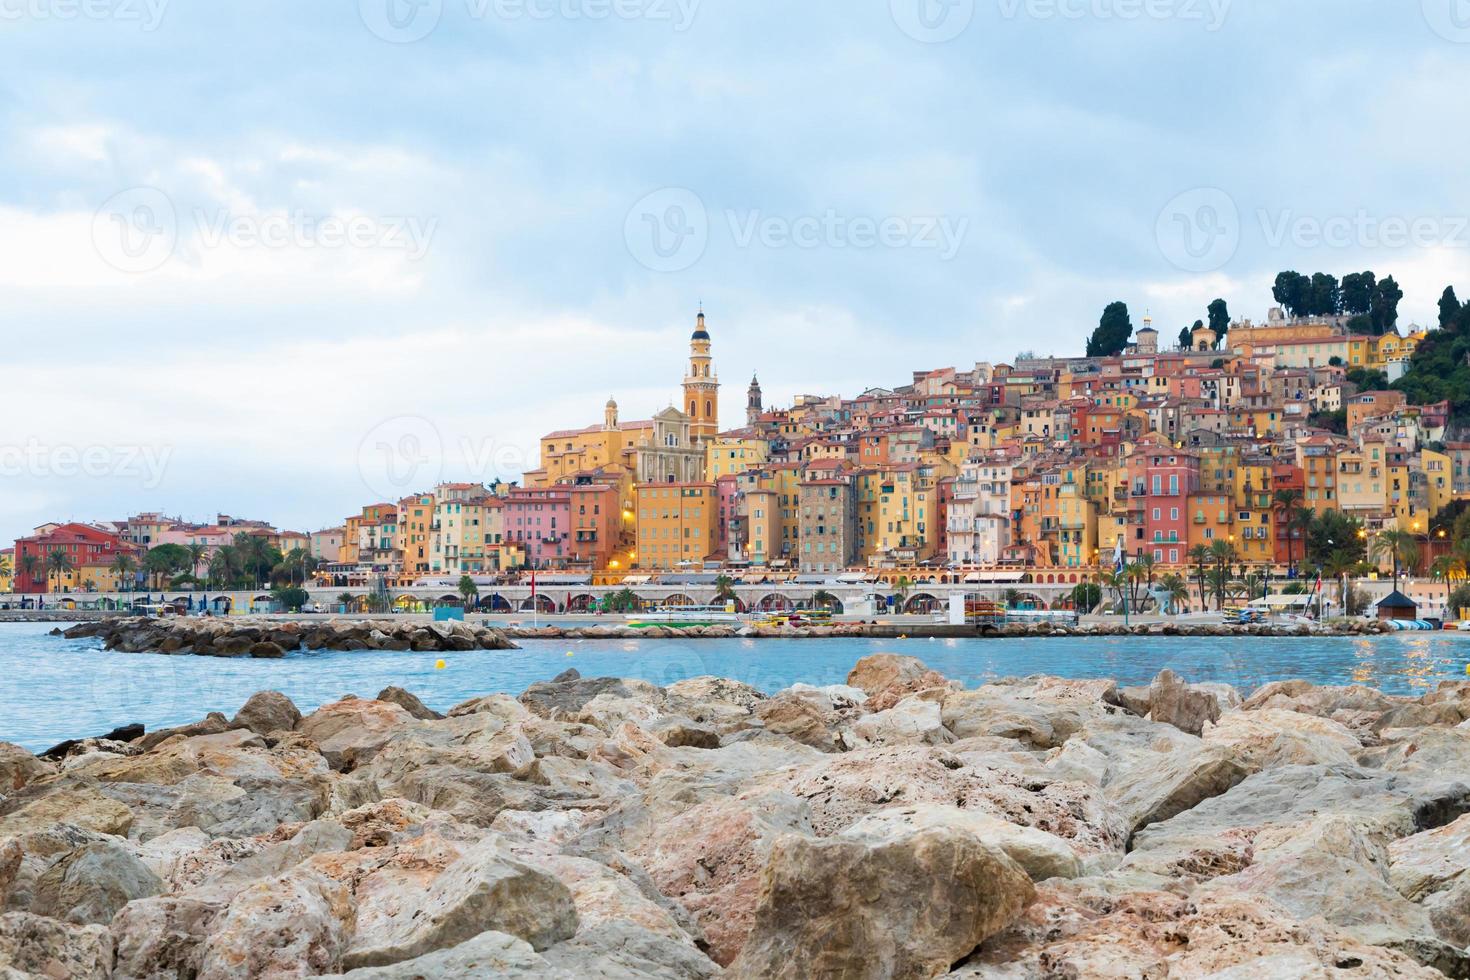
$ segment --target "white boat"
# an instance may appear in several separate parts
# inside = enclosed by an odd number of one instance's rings
[[[662,626],[672,626],[676,627],[724,625],[737,626],[743,624],[740,615],[724,606],[691,606],[687,607],[674,607],[626,615],[627,625],[634,628],[648,628]]]

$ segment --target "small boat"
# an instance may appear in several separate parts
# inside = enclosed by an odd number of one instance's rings
[[[628,615],[626,625],[632,628],[641,629],[661,627],[714,626],[718,625],[737,626],[742,625],[741,617],[724,606],[687,606],[673,607]]]

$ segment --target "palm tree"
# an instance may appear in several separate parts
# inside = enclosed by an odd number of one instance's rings
[[[1450,602],[1455,580],[1463,580],[1466,576],[1466,564],[1464,559],[1453,551],[1437,557],[1430,567],[1430,575],[1445,582],[1446,592],[1446,619],[1450,614]]]
[[[735,599],[736,595],[733,579],[729,576],[721,574],[715,579],[715,599],[717,603],[726,603]]]
[[[1406,565],[1411,567],[1417,565],[1419,554],[1417,539],[1409,532],[1398,530],[1381,531],[1374,541],[1372,551],[1375,559],[1393,561],[1394,591],[1398,591],[1401,568]]]
[[[344,611],[354,609],[359,605],[356,596],[349,592],[343,592],[337,597],[337,601]]]
[[[1225,599],[1231,588],[1232,582],[1232,577],[1228,568],[1217,566],[1206,572],[1206,580],[1209,585],[1211,593],[1217,600],[1217,608],[1222,610]]]
[[[208,546],[200,543],[193,543],[185,546],[189,554],[190,574],[197,579],[199,578],[205,557],[208,552]]]
[[[1291,569],[1295,570],[1294,550],[1292,543],[1291,532],[1294,522],[1294,513],[1303,497],[1302,491],[1294,488],[1284,488],[1276,491],[1273,498],[1274,503],[1280,512],[1278,523],[1284,524],[1288,530],[1288,564]]]
[[[811,600],[813,608],[819,609],[830,610],[838,601],[836,596],[830,592],[825,590],[818,590],[813,595]]]
[[[1208,566],[1213,560],[1210,547],[1203,544],[1198,544],[1189,549],[1187,557],[1194,565],[1195,576],[1199,591],[1202,610],[1208,607],[1205,592],[1205,574]]]
[[[1171,572],[1161,576],[1155,593],[1167,596],[1169,613],[1174,616],[1177,603],[1188,602],[1189,596],[1188,585],[1184,578],[1176,573]]]
[[[1124,599],[1124,591],[1128,581],[1127,573],[1109,569],[1099,573],[1099,583],[1113,592],[1115,597],[1114,602],[1115,606],[1121,604]]]
[[[458,585],[458,590],[463,600],[463,603],[466,608],[471,608],[478,598],[479,592],[478,586],[470,575],[466,574],[460,578]]]
[[[61,580],[64,575],[73,570],[73,562],[66,552],[58,548],[51,551],[47,558],[46,564],[49,577],[54,577],[56,585],[53,591],[61,592]]]
[[[34,582],[42,564],[40,558],[34,554],[28,553],[21,556],[18,560],[18,566],[22,575],[30,581]]]
[[[0,578],[11,578],[13,574],[13,562],[9,555],[0,555]]]
[[[136,583],[135,575],[137,568],[137,562],[130,554],[120,553],[114,557],[109,569],[114,573],[121,588],[124,584],[128,592],[133,591]]]
[[[907,598],[912,587],[910,579],[906,576],[900,576],[894,586],[895,594],[899,611],[901,612],[906,604]]]
[[[1359,563],[1351,552],[1343,548],[1337,548],[1330,553],[1324,563],[1322,570],[1323,577],[1331,577],[1339,582],[1344,615],[1347,615],[1348,597],[1348,591],[1347,576],[1352,573]]]

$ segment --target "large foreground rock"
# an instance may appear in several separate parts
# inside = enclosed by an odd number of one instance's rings
[[[1000,851],[980,843],[972,834],[935,826],[881,842],[844,838],[814,841],[792,835],[778,842],[764,876],[754,927],[743,951],[727,973],[732,978],[803,978],[823,976],[854,978],[916,978],[940,976],[987,938],[1013,922],[1035,895],[1028,875]]]
[[[92,924],[107,925],[129,901],[158,894],[163,883],[131,850],[121,844],[109,841],[87,845],[68,854],[49,868],[37,882],[32,911],[78,925]]]
[[[401,913],[376,923],[372,934],[358,934],[343,964],[350,968],[387,965],[457,945],[488,929],[516,936],[537,949],[544,949],[575,934],[578,919],[570,890],[554,877],[511,858],[492,840],[474,847],[441,873],[422,897],[404,906]]]

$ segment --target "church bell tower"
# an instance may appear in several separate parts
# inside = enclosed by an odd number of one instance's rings
[[[718,395],[719,383],[712,364],[710,336],[706,328],[705,316],[702,307],[697,317],[696,326],[690,342],[689,368],[683,383],[683,406],[692,420],[691,435],[696,444],[712,440],[717,436],[719,428]]]

